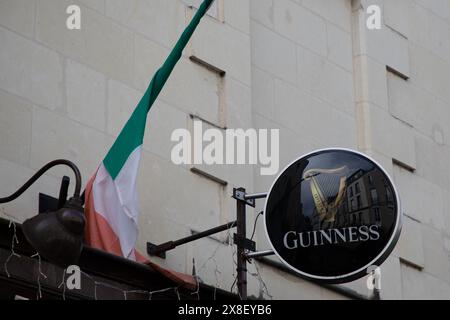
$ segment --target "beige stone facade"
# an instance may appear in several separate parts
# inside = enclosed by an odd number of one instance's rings
[[[405,216],[403,233],[395,251],[382,267],[382,299],[450,299],[450,0],[217,0],[202,22],[149,116],[139,183],[141,209],[138,248],[145,253],[146,241],[165,242],[234,220],[235,203],[231,197],[233,187],[244,187],[251,192],[267,192],[275,176],[260,176],[259,167],[250,165],[196,166],[176,166],[171,161],[171,132],[179,128],[192,129],[194,119],[203,119],[205,127],[280,129],[280,169],[300,155],[324,147],[345,147],[363,151],[378,160],[394,178],[401,196]],[[198,0],[0,0],[0,195],[8,195],[44,164],[56,158],[67,158],[80,166],[85,183],[94,172],[144,91],[151,77],[164,60],[194,12],[190,5],[198,5]],[[227,239],[226,233],[175,249],[157,263],[191,274],[194,260],[198,275],[207,283],[229,290],[234,280],[233,247],[220,243]],[[343,296],[263,263],[250,264],[249,294],[258,297],[281,299],[339,299]],[[21,221],[37,213],[39,191],[56,196],[64,169],[56,169],[42,179],[17,201],[0,207],[2,216]],[[81,30],[68,30],[66,9],[71,3],[81,7]],[[369,5],[378,5],[382,10],[381,30],[369,30],[366,25]],[[269,248],[260,219],[256,235],[258,250]],[[345,285],[363,295],[369,294],[364,279]],[[255,216],[264,206],[260,200],[256,210],[249,210],[248,227],[251,233]]]

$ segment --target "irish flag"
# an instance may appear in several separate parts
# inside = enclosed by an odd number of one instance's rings
[[[155,74],[147,90],[123,129],[96,172],[90,180],[85,191],[86,239],[88,245],[108,252],[134,260],[143,261],[143,257],[138,254],[135,249],[138,233],[138,222],[139,210],[136,183],[139,172],[139,166],[146,123],[148,113],[181,56],[182,52],[202,18],[214,0],[205,0],[181,36],[176,45],[161,68]]]

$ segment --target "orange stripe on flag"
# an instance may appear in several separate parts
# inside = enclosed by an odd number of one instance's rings
[[[95,211],[93,192],[93,185],[96,175],[94,175],[87,184],[85,191],[85,215],[87,223],[86,222],[85,238],[87,245],[100,250],[123,257],[119,239],[110,226],[106,219],[100,214]],[[163,268],[152,262],[136,250],[135,251],[136,261],[147,265],[171,280],[189,289],[195,289],[198,284],[195,278],[190,275]]]
[[[86,222],[85,238],[88,245],[95,248],[120,256],[124,256],[123,255],[120,245],[119,239],[103,216],[102,216],[95,211],[93,192],[93,184],[96,177],[96,173],[87,184],[85,192],[85,210]]]

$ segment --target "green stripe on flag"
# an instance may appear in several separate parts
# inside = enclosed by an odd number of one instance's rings
[[[126,161],[131,153],[142,144],[145,130],[147,114],[164,86],[175,66],[181,57],[183,51],[200,21],[214,0],[205,0],[202,4],[190,23],[186,28],[170,54],[162,66],[153,77],[147,90],[135,110],[106,156],[103,162],[104,165],[113,179],[117,177]]]

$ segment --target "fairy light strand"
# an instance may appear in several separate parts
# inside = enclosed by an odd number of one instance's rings
[[[98,301],[98,287],[106,287],[122,293],[125,300],[128,300],[128,294],[141,294],[148,295],[148,299],[151,301],[155,294],[173,291],[179,301],[181,299],[179,287],[170,287],[163,289],[153,291],[139,290],[124,290],[108,283],[98,281],[88,274],[80,270],[85,277],[91,280],[94,285],[94,299]],[[197,271],[198,273],[205,269],[209,262],[214,263],[214,273],[216,284],[214,288],[214,300],[217,300],[217,290],[220,285],[219,277],[222,273],[216,258],[218,252],[224,243],[220,242],[211,255],[204,262]],[[8,265],[13,257],[22,258],[22,256],[15,252],[15,247],[19,242],[17,235],[17,229],[16,222],[10,218],[9,228],[13,230],[13,235],[11,241],[11,253],[6,260],[4,264],[4,270],[9,279],[11,275],[8,269]],[[235,246],[233,245],[231,232],[232,228],[226,229],[227,235],[225,244],[230,248],[234,281],[229,292],[234,293],[234,288],[237,282],[237,273],[235,269],[237,266],[237,251]],[[37,258],[38,268],[37,284],[38,286],[37,298],[42,300],[42,280],[47,279],[47,275],[43,273],[41,256],[37,253],[29,258]],[[255,265],[256,273],[249,273],[258,280],[263,291],[268,297],[272,298],[268,291],[267,286],[263,280],[256,264]],[[62,290],[62,299],[66,301],[66,277],[67,269],[65,269],[62,276],[62,280],[57,288]],[[197,273],[194,277],[196,284],[196,290],[190,294],[196,296],[200,301],[200,286],[201,278]],[[9,217],[2,208],[2,212],[5,216]],[[237,290],[240,300],[242,298]]]
[[[66,295],[65,297],[66,291],[66,283],[65,278],[67,270],[68,269],[64,269],[63,272],[63,276],[62,281],[58,287],[58,289],[60,289],[62,285],[63,289],[61,290],[63,291],[62,293],[62,297],[65,302],[66,298]]]
[[[41,257],[40,257],[39,253],[37,253],[33,255],[29,258],[33,258],[37,257],[38,259],[38,275],[37,280],[38,290],[37,297],[38,299],[42,299],[42,293],[41,278],[46,279],[47,279],[47,277],[42,271]]]
[[[128,294],[139,294],[148,295],[148,299],[151,301],[155,294],[170,292],[173,292],[179,301],[182,299],[179,291],[180,286],[173,287],[173,286],[166,288],[152,291],[142,290],[125,290],[109,283],[98,281],[93,277],[80,269],[80,273],[94,284],[94,300],[99,300],[98,291],[99,287],[105,287],[122,293],[125,300],[128,300]],[[42,280],[47,279],[47,275],[42,271],[42,260],[40,255],[37,253],[29,257],[32,258],[37,258],[38,273],[37,280],[38,291],[36,295],[37,299],[42,299],[43,295],[42,284]],[[66,300],[66,277],[67,269],[64,269],[61,281],[57,288],[62,290],[62,296],[63,300]],[[13,235],[13,245],[11,249],[12,253],[5,263],[5,271],[10,278],[11,276],[7,268],[7,264],[11,258],[14,256],[21,258],[23,257],[14,252],[14,243],[16,243],[16,235]],[[200,284],[197,279],[197,290],[191,294],[199,296]],[[11,221],[10,225],[14,227],[15,223]]]
[[[12,225],[13,227],[13,236],[11,242],[11,253],[6,260],[4,264],[4,269],[6,274],[9,279],[11,276],[8,269],[8,265],[10,261],[13,257],[21,258],[21,256],[15,252],[15,245],[19,243],[17,235],[17,231],[16,224],[14,221],[10,220],[9,227],[10,229]]]
[[[200,291],[200,280],[198,275],[195,275],[194,278],[196,281],[196,291],[191,293],[191,295],[195,295],[197,296],[197,300],[200,300],[199,289]]]
[[[219,279],[222,273],[219,267],[219,265],[216,259],[217,254],[219,250],[224,244],[231,249],[232,271],[232,276],[236,279],[237,274],[236,270],[237,264],[237,250],[233,244],[231,230],[235,227],[231,227],[226,230],[227,234],[225,242],[220,242],[210,256],[205,260],[196,273],[199,275],[200,273],[210,262],[214,264],[214,269],[213,271],[215,279],[215,284],[213,296],[214,300],[218,299],[217,298],[217,289],[221,287]],[[198,279],[201,278],[197,275]],[[232,288],[230,291],[233,292]]]
[[[273,296],[271,295],[270,294],[267,286],[261,275],[261,273],[258,266],[258,262],[256,260],[252,260],[255,262],[253,264],[255,268],[256,272],[252,273],[250,271],[250,275],[256,278],[259,283],[259,286],[262,291],[263,299],[265,293],[269,299],[273,299]],[[251,239],[252,241],[256,233],[256,229],[258,220],[264,213],[262,210],[261,212],[259,212],[255,219],[253,227],[253,231],[252,234]]]
[[[255,260],[254,264],[256,271],[256,273],[251,273],[252,276],[256,277],[256,278],[259,282],[260,288],[262,289],[262,293],[264,297],[264,293],[270,298],[268,299],[273,299],[273,296],[270,294],[267,286],[261,275],[258,265],[258,262],[256,261]]]

